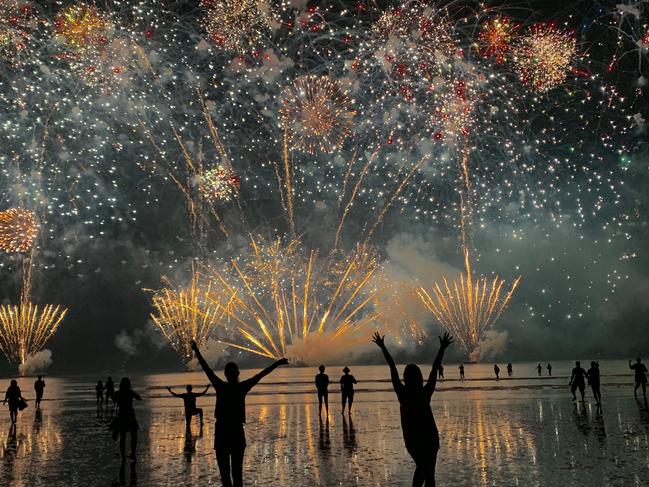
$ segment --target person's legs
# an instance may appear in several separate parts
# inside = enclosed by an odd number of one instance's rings
[[[353,394],[350,394],[348,398],[348,413],[351,414],[352,407],[353,401]]]
[[[581,397],[581,401],[584,402],[585,400],[585,385],[581,384],[583,385],[580,385],[579,389]]]
[[[319,412],[320,416],[322,413],[323,399],[323,395],[319,393],[318,394]]]
[[[413,476],[413,480],[412,487],[421,487],[424,485],[425,479],[423,473],[418,465],[416,468]]]
[[[243,462],[245,449],[241,449],[241,450],[231,454],[232,464],[232,475],[233,487],[243,487]]]
[[[137,429],[135,429],[130,432],[131,436],[131,459],[135,460],[136,456],[137,440]]]
[[[186,430],[190,430],[191,428],[191,423],[192,415],[190,412],[186,412],[185,414],[186,424]]]
[[[201,427],[203,424],[203,410],[201,408],[197,408],[197,410],[196,411],[199,417]]]
[[[637,391],[640,386],[640,382],[636,382],[634,390],[634,395],[637,399]]]
[[[122,458],[125,458],[125,449],[126,433],[125,431],[121,431],[120,430],[119,435],[120,453]]]
[[[328,393],[326,393],[324,395],[325,409],[327,416],[328,414]]]
[[[347,396],[343,391],[342,396],[342,413],[344,413],[346,401],[347,401]]]
[[[642,384],[643,396],[646,402],[647,399],[646,390],[646,384],[644,381]]]
[[[573,401],[576,401],[576,390],[577,388],[575,384],[573,382],[573,385],[571,387],[571,392],[573,397]]]
[[[230,454],[218,454],[217,452],[216,456],[222,483],[223,487],[232,487],[231,475],[230,470]]]

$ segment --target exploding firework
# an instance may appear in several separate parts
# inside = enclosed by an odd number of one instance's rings
[[[31,7],[28,2],[16,0],[0,0],[0,59],[9,61],[16,64],[21,57],[22,53],[27,52],[29,41],[34,24]]]
[[[500,16],[489,20],[483,25],[479,37],[479,42],[480,50],[484,57],[489,58],[494,58],[497,64],[503,64],[509,54],[512,47],[512,43],[517,27],[509,18]]]
[[[514,49],[514,61],[517,67],[521,81],[540,92],[546,92],[562,84],[566,79],[570,69],[570,65],[576,54],[576,41],[574,33],[561,30],[551,23],[535,25],[528,34],[521,37]]]
[[[34,354],[42,349],[48,340],[55,332],[67,313],[67,309],[57,305],[45,305],[40,307],[25,299],[18,305],[0,305],[0,348],[11,363],[18,364],[23,364],[28,356]]]
[[[373,259],[362,261],[355,252],[345,257],[320,258],[314,250],[303,258],[299,241],[291,241],[287,246],[277,242],[267,245],[252,241],[253,256],[248,263],[233,260],[230,268],[209,267],[215,288],[223,288],[228,304],[221,304],[234,324],[239,338],[222,343],[262,356],[273,358],[286,356],[303,363],[311,363],[343,354],[355,345],[364,342],[371,334],[370,325],[379,317],[372,305],[378,292],[372,285],[372,278],[380,265]]]
[[[211,203],[222,201],[231,201],[238,192],[240,180],[238,176],[232,171],[220,165],[205,171],[200,177],[199,182],[199,189],[202,196],[205,200]]]
[[[79,49],[86,49],[105,45],[109,29],[109,23],[107,17],[99,12],[95,6],[78,3],[65,8],[57,15],[54,21],[55,32],[57,36],[63,43],[72,48]]]
[[[292,86],[285,90],[280,112],[284,126],[288,132],[293,146],[312,154],[319,152],[330,153],[341,147],[344,141],[351,133],[355,112],[351,107],[353,102],[346,91],[341,86],[339,82],[328,77],[307,76],[297,79]]]
[[[464,255],[465,271],[460,277],[459,281],[450,282],[443,276],[443,284],[436,283],[432,290],[432,294],[422,287],[417,290],[420,299],[442,326],[457,339],[467,354],[472,354],[480,341],[484,339],[486,333],[506,310],[520,282],[521,277],[516,278],[508,292],[504,293],[505,281],[496,276],[491,282],[485,277],[474,277],[469,256],[469,252],[465,249]]]
[[[256,49],[264,35],[269,32],[271,28],[279,26],[279,22],[276,20],[272,4],[262,0],[203,0],[202,3],[206,10],[203,20],[203,26],[209,37],[216,46],[225,50],[243,52]]]
[[[38,233],[38,225],[34,213],[28,210],[21,208],[11,208],[0,212],[0,250],[8,253],[27,252],[31,250]]]
[[[224,315],[225,310],[221,305],[223,300],[215,300],[214,296],[218,291],[209,280],[203,278],[194,267],[191,281],[187,287],[175,288],[171,285],[159,290],[145,290],[152,294],[152,303],[156,313],[151,313],[151,318],[162,334],[181,357],[188,362],[193,356],[191,345],[192,339],[201,346],[215,336],[215,331]]]

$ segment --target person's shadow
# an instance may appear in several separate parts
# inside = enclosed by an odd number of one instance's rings
[[[319,442],[319,449],[321,453],[321,456],[329,456],[331,448],[330,440],[329,423],[328,417],[324,422],[320,419]]]
[[[126,487],[128,484],[128,487],[137,487],[137,475],[136,464],[135,462],[131,462],[129,467],[130,471],[129,482],[130,483],[126,484],[126,467],[127,463],[124,459],[120,465],[119,475],[119,479],[117,482],[113,482],[113,487]]]
[[[356,434],[355,430],[351,416],[349,416],[347,420],[343,414],[343,444],[350,454],[353,454],[357,446],[356,438]]]
[[[576,425],[579,431],[585,435],[589,434],[591,429],[588,420],[588,416],[585,404],[582,404],[580,408],[576,401],[574,404],[574,416]]]
[[[198,437],[202,436],[202,427],[199,434],[196,438],[192,434],[191,429],[186,429],[185,431],[184,446],[183,450],[186,462],[191,464],[194,453],[196,452],[196,444]]]

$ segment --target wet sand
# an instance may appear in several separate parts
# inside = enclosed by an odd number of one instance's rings
[[[649,409],[633,399],[631,379],[621,363],[602,363],[604,406],[600,415],[589,392],[586,404],[574,403],[566,386],[569,364],[555,365],[555,378],[537,377],[532,364],[515,365],[515,378],[496,381],[490,377],[490,366],[467,366],[468,380],[460,382],[454,365],[446,366],[447,380],[440,383],[432,405],[442,440],[436,477],[440,486],[649,486]],[[206,382],[200,373],[133,376],[134,388],[143,394],[143,402],[136,405],[140,428],[137,465],[121,467],[117,443],[112,441],[107,428],[112,413],[94,408],[93,380],[86,378],[47,378],[46,399],[42,405],[42,414],[35,414],[32,403],[20,416],[15,435],[10,433],[7,409],[0,416],[0,457],[2,486],[87,486],[91,485],[188,486],[221,485],[212,448],[214,396],[200,398],[198,406],[204,409],[206,422],[201,433],[196,421],[190,436],[186,435],[181,400],[168,397],[163,386],[191,383],[197,386]],[[315,372],[311,369],[285,369],[267,378],[266,384],[249,397],[245,473],[246,485],[299,486],[375,486],[410,485],[414,465],[403,448],[397,403],[387,381],[387,367],[379,366],[354,367],[352,372],[360,381],[351,421],[339,413],[339,395],[334,384],[330,387],[330,422],[318,421],[317,402],[310,383]],[[33,396],[32,378],[19,381],[28,398]],[[327,372],[336,380],[339,367],[331,367]]]

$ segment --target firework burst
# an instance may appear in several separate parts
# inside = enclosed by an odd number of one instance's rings
[[[0,348],[11,363],[18,364],[23,364],[28,356],[34,354],[42,349],[48,340],[56,331],[67,313],[66,309],[56,305],[45,305],[40,307],[24,298],[20,305],[0,305]]]
[[[65,8],[57,15],[54,21],[55,32],[57,36],[63,43],[69,47],[77,49],[85,49],[105,45],[109,29],[109,23],[107,17],[99,12],[95,6],[78,3]]]
[[[15,65],[29,48],[29,42],[35,22],[33,18],[31,5],[28,2],[16,0],[0,0],[0,59],[7,60],[11,62]]]
[[[226,202],[231,201],[236,195],[239,189],[240,178],[234,172],[223,166],[217,165],[218,166],[206,170],[199,178],[199,190],[203,198],[208,202],[213,203],[221,201]]]
[[[38,234],[38,225],[34,213],[28,210],[21,208],[11,208],[0,212],[0,250],[9,253],[22,253],[30,251]]]
[[[507,17],[498,16],[487,21],[482,27],[479,37],[479,49],[483,56],[487,58],[493,58],[497,64],[503,64],[511,50],[514,36],[518,27]]]
[[[576,54],[576,41],[574,33],[561,30],[551,23],[535,25],[528,34],[521,37],[514,49],[514,61],[517,67],[521,81],[539,92],[546,92],[562,84],[566,79],[570,69],[570,65]]]
[[[454,335],[467,354],[472,354],[480,341],[484,339],[486,333],[506,310],[512,297],[519,285],[521,277],[516,278],[508,292],[504,293],[505,281],[497,276],[490,281],[485,277],[475,277],[472,270],[469,252],[465,249],[464,255],[465,267],[465,272],[461,274],[459,279],[450,283],[444,276],[441,285],[437,282],[430,293],[422,287],[418,288],[417,292],[422,302],[440,324],[450,333]]]

